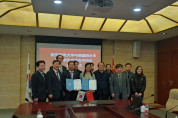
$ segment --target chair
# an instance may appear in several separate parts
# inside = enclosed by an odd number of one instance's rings
[[[177,105],[178,105],[178,88],[176,89],[171,89],[170,91],[168,100],[166,104],[166,109],[168,110],[176,106]],[[178,106],[177,107],[171,110],[170,111],[170,112],[177,111],[178,111]]]

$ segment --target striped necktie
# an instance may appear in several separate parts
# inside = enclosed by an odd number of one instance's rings
[[[60,81],[60,78],[59,71],[57,71],[56,74],[59,81]]]

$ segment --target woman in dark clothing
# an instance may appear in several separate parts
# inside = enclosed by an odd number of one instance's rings
[[[140,96],[143,100],[144,94],[144,93],[146,86],[146,78],[144,74],[143,75],[143,70],[141,66],[137,66],[135,70],[135,75],[134,76],[131,80],[131,89],[132,95]]]

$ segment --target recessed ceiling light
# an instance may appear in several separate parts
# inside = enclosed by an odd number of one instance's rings
[[[141,10],[141,8],[136,8],[135,7],[134,12],[140,12]]]
[[[61,4],[63,2],[60,0],[55,0],[54,3],[57,4]]]

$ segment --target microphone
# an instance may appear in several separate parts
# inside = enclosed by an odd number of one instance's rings
[[[149,96],[143,99],[145,100],[155,95],[153,94]]]
[[[172,108],[166,111],[166,113],[165,118],[167,118],[167,113],[171,110],[177,107],[178,107],[178,105],[177,105]]]
[[[13,115],[12,118],[19,118],[17,116]]]

